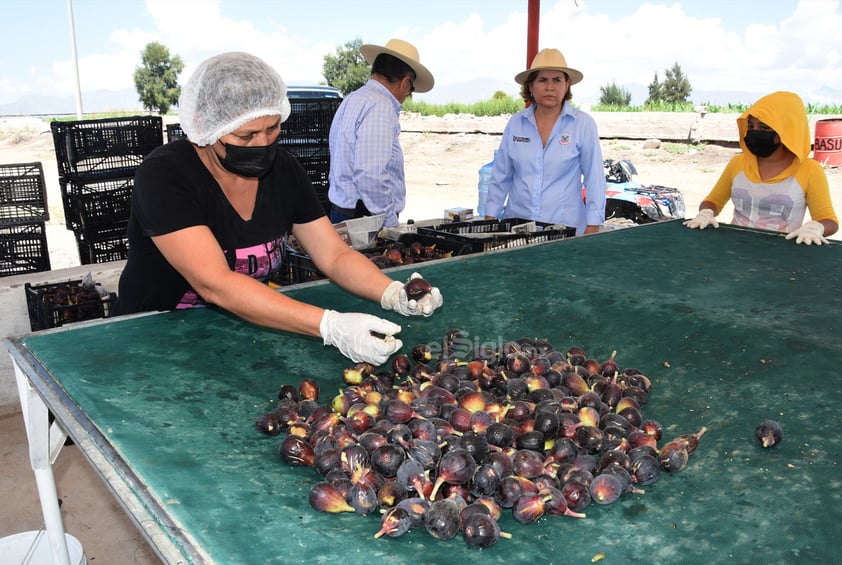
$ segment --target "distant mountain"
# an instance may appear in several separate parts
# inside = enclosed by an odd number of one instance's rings
[[[57,96],[31,95],[14,102],[0,105],[0,115],[49,115],[76,114],[76,101],[75,96]],[[82,94],[82,109],[84,113],[97,113],[115,111],[143,111],[142,105],[138,100],[137,92],[131,88],[115,91],[107,91],[103,90],[87,92]]]
[[[417,100],[440,105],[451,103],[470,104],[491,99],[495,92],[502,91],[513,97],[519,97],[518,85],[512,81],[493,79],[477,79],[457,84],[438,85],[429,92],[415,95]],[[76,103],[74,95],[62,97],[38,95],[31,95],[12,103],[0,104],[0,116],[29,115],[72,115],[76,113]],[[83,93],[82,104],[84,113],[97,113],[115,111],[144,111],[135,90],[128,88],[117,91],[95,91]],[[724,91],[693,90],[689,99],[697,104],[711,104],[721,106],[732,104],[750,104],[768,92]],[[806,104],[831,105],[842,105],[842,90],[823,87],[813,93],[799,93]],[[574,86],[574,101],[586,107],[597,104],[600,94],[600,86],[586,88],[584,84]],[[618,85],[632,94],[631,105],[641,106],[648,96],[648,86],[637,84]]]
[[[443,85],[436,85],[431,91],[422,94],[412,95],[415,99],[432,104],[442,105],[450,103],[469,104],[490,100],[496,91],[502,91],[512,96],[519,96],[518,85],[512,81],[484,78],[486,79],[476,79],[462,83]]]

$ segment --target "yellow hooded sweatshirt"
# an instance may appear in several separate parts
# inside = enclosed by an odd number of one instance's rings
[[[801,226],[808,208],[813,221],[832,220],[838,223],[831,201],[827,178],[821,164],[809,157],[811,146],[809,124],[804,103],[798,95],[790,92],[779,91],[761,98],[737,119],[740,142],[742,153],[734,156],[705,200],[713,204],[721,211],[730,198],[734,205],[733,224],[783,232],[789,232]],[[748,150],[744,142],[749,114],[773,129],[779,136],[783,145],[796,156],[792,164],[775,177],[764,181],[760,177],[757,157]]]

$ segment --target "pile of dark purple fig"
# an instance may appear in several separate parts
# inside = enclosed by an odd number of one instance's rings
[[[399,265],[419,263],[434,260],[454,257],[454,251],[442,249],[441,245],[427,243],[423,244],[419,241],[412,241],[407,244],[401,241],[395,241],[389,243],[383,248],[375,252],[363,252],[381,269]]]
[[[291,465],[313,466],[321,477],[310,490],[309,503],[316,510],[329,513],[353,512],[363,515],[380,513],[382,526],[373,536],[400,536],[412,529],[424,529],[436,539],[450,539],[459,534],[473,547],[485,548],[510,535],[501,531],[497,520],[505,509],[521,524],[531,524],[546,516],[586,517],[583,511],[589,504],[609,504],[658,480],[662,472],[674,473],[684,469],[706,428],[661,443],[662,425],[641,415],[651,389],[651,380],[638,369],[620,368],[613,355],[601,362],[588,357],[582,348],[556,349],[546,340],[528,338],[503,343],[498,347],[463,347],[467,340],[459,330],[449,330],[440,343],[418,346],[394,357],[387,371],[361,363],[343,370],[344,389],[328,403],[319,403],[319,386],[311,379],[281,387],[276,408],[255,421],[258,430],[269,435],[286,434],[278,447],[279,458]]]

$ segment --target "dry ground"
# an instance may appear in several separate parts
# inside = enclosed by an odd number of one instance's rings
[[[442,218],[445,209],[455,207],[476,208],[478,169],[493,158],[493,153],[500,140],[500,134],[471,133],[428,133],[421,127],[414,131],[406,131],[400,136],[404,151],[407,182],[407,208],[401,216],[401,221]],[[729,159],[737,152],[737,148],[710,144],[695,148],[664,143],[658,148],[645,148],[643,140],[605,139],[602,143],[604,157],[616,160],[628,159],[636,166],[639,182],[677,188],[682,191],[689,216],[696,211],[698,204],[711,188]],[[0,118],[0,163],[20,163],[41,161],[45,172],[51,218],[46,230],[53,269],[78,265],[78,257],[72,232],[65,229],[53,143],[48,122],[34,118]],[[842,167],[826,168],[831,187],[832,197],[838,213],[842,214]],[[732,215],[729,208],[719,217],[727,222]],[[842,234],[836,234],[833,239],[842,239]]]

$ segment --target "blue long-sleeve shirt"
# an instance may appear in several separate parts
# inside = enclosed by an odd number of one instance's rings
[[[341,208],[354,209],[358,200],[362,200],[368,210],[373,214],[385,214],[385,227],[398,226],[398,216],[405,206],[406,191],[403,152],[399,142],[400,128],[399,120],[401,104],[384,86],[374,79],[369,79],[366,84],[346,96],[335,114],[329,134],[330,164],[328,197],[333,204]]]
[[[575,226],[578,236],[583,233],[587,225],[601,225],[604,221],[606,182],[599,136],[596,124],[592,117],[565,102],[544,148],[535,119],[533,105],[513,115],[505,127],[500,145],[496,154],[486,202],[486,215],[507,218],[519,218]]]

